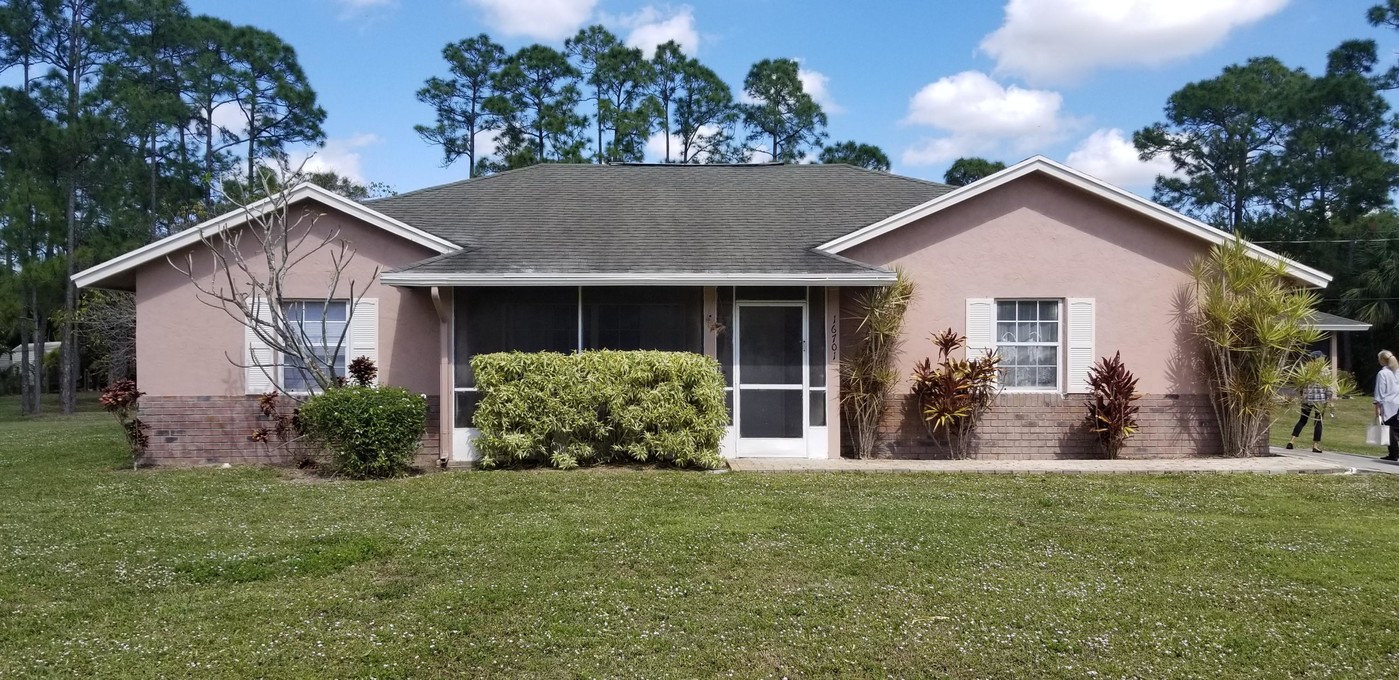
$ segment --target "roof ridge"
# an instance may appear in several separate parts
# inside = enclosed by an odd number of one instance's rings
[[[949,184],[894,173],[884,170],[879,170],[851,164],[847,163],[818,163],[810,165],[845,166],[863,172],[889,178],[897,179],[919,184],[926,185],[952,190],[958,188]]]
[[[471,183],[477,183],[496,178],[552,165],[584,165],[577,163],[560,163],[544,162],[511,169],[486,175],[476,176],[421,188],[389,196],[372,199],[363,202],[367,204],[371,204],[425,193]],[[586,165],[593,165],[591,162]]]
[[[867,263],[858,261],[838,254],[819,250],[819,248],[814,247],[807,250],[809,252],[827,257],[831,259],[870,270],[880,272],[888,272],[888,269]]]
[[[427,265],[446,260],[462,255],[479,251],[482,248],[475,246],[469,246],[458,250],[433,256],[420,260],[415,261],[401,267],[388,270],[384,273],[402,273]]]

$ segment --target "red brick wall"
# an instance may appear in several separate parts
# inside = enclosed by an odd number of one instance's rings
[[[295,453],[273,436],[266,442],[255,442],[252,435],[257,429],[272,426],[271,420],[260,413],[256,396],[146,396],[140,399],[139,418],[149,426],[149,445],[142,463],[157,465],[282,464],[292,462]],[[439,433],[440,404],[437,396],[428,396],[428,426],[421,446],[416,455],[416,465],[425,470],[436,470],[440,450]]]
[[[1085,424],[1087,409],[1084,396],[1021,394],[1002,394],[978,426],[974,457],[994,459],[1098,458],[1101,452],[1096,440]],[[1150,396],[1140,399],[1139,430],[1127,443],[1120,456],[1125,458],[1179,457],[1221,455],[1216,417],[1206,395]],[[949,454],[944,445],[930,437],[910,400],[906,400],[886,414],[883,430],[883,455],[896,458],[948,458]],[[851,455],[848,441],[842,445],[845,455]]]

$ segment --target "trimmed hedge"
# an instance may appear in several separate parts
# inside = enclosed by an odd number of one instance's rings
[[[562,469],[617,461],[670,463],[679,466],[713,468],[723,465],[718,451],[728,420],[724,396],[724,381],[717,361],[706,356],[680,352],[602,350],[575,354],[510,352],[476,355],[472,360],[478,389],[483,393],[473,420],[481,434],[475,443],[481,453],[481,466],[548,464]]]
[[[335,470],[354,477],[376,478],[397,476],[408,472],[426,427],[427,400],[400,387],[344,386],[312,396],[297,412],[298,425],[312,440],[322,443],[330,450]]]

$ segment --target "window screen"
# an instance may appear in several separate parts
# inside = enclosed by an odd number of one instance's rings
[[[1013,389],[1056,389],[1059,384],[1059,350],[1060,311],[1059,302],[1052,300],[997,300],[996,345],[1001,357],[1001,378],[1003,386]]]
[[[689,287],[589,287],[582,291],[583,349],[684,351],[702,353],[703,289]]]
[[[348,303],[344,301],[297,301],[284,303],[284,311],[289,323],[300,328],[305,346],[313,352],[318,360],[316,368],[321,371],[332,370],[335,377],[346,377],[349,348],[349,339],[347,331],[348,315]],[[285,356],[283,370],[283,388],[290,392],[309,392],[317,384],[306,364],[299,357]]]
[[[503,287],[499,288],[458,288],[455,293],[455,334],[456,386],[461,387],[474,387],[469,358],[476,354],[506,351],[538,351],[573,352],[578,347],[578,289],[574,287]]]

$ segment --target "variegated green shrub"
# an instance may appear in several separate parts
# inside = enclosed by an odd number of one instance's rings
[[[716,360],[693,353],[650,351],[591,351],[575,354],[511,352],[476,355],[471,362],[482,396],[473,420],[481,435],[476,443],[483,467],[546,464],[565,469],[585,465],[615,462],[661,462],[687,467],[713,468],[722,465],[719,448],[728,419],[724,401],[724,381]]]

